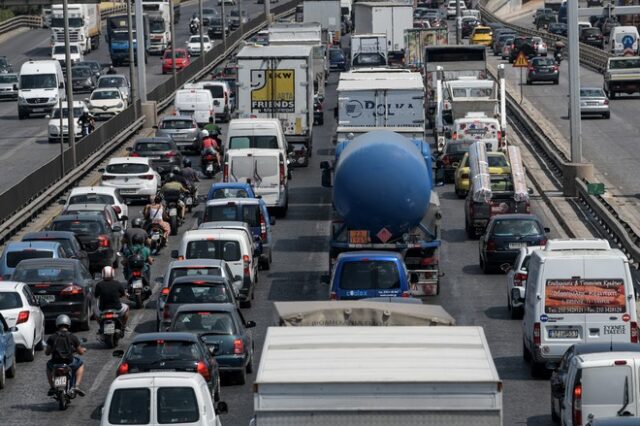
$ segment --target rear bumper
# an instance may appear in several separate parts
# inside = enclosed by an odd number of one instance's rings
[[[69,302],[55,302],[47,305],[42,308],[43,314],[44,312],[45,321],[55,321],[58,315],[65,314],[69,316],[72,321],[81,321],[86,319],[85,315],[87,311],[85,301],[71,301]]]
[[[547,73],[541,74],[531,72],[533,73],[529,73],[528,78],[532,81],[555,81],[559,78],[559,74],[557,73]]]
[[[114,260],[114,249],[110,248],[101,248],[93,252],[89,252],[88,256],[90,263],[92,269],[100,267],[100,269],[106,266],[111,266]]]
[[[236,355],[228,355],[216,355],[215,358],[219,365],[220,373],[226,373],[239,372],[243,370],[246,366],[248,361],[248,354]]]
[[[500,265],[506,263],[513,264],[513,263],[519,254],[519,250],[507,250],[503,251],[485,251],[485,263],[489,265]]]

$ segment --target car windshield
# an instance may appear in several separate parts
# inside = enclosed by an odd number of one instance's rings
[[[225,284],[221,283],[206,283],[197,280],[189,283],[174,283],[167,297],[167,303],[179,304],[204,303],[233,303],[233,299],[227,290]]]
[[[146,363],[153,363],[158,361],[176,359],[188,361],[191,360],[199,360],[201,356],[197,346],[194,342],[189,341],[177,340],[158,339],[156,340],[133,343],[130,348],[125,357],[126,361],[140,361]]]
[[[149,167],[147,164],[133,163],[116,163],[107,165],[106,170],[107,173],[116,174],[140,174],[145,173],[149,171]]]
[[[244,149],[248,148],[269,149],[278,149],[278,141],[275,135],[261,135],[256,136],[232,136],[229,141],[229,149]]]
[[[492,232],[492,236],[505,237],[528,236],[535,236],[543,234],[537,221],[528,219],[496,219]]]
[[[114,204],[115,202],[113,196],[107,194],[88,193],[82,194],[72,195],[69,200],[69,205],[76,204]]]
[[[454,154],[463,153],[467,152],[471,143],[470,142],[468,143],[453,143],[447,144],[446,149],[445,147],[445,152],[449,154]]]
[[[65,45],[56,45],[53,50],[53,54],[66,54]],[[78,46],[76,45],[70,45],[69,48],[70,54],[75,54],[79,53]]]
[[[185,424],[198,422],[200,410],[198,401],[194,391],[191,387],[160,387],[157,391],[157,415],[159,424]]]
[[[196,127],[195,123],[190,120],[165,120],[160,123],[159,129],[195,129]]]
[[[18,76],[14,74],[6,74],[4,75],[0,74],[0,84],[17,84],[18,82]]]
[[[508,165],[507,161],[505,156],[501,155],[493,156],[495,155],[489,155],[488,158],[488,163],[489,167],[507,167]]]
[[[249,198],[249,195],[245,189],[241,188],[218,188],[214,190],[211,199],[235,198]]]
[[[385,65],[385,61],[383,56],[378,53],[359,53],[354,59],[354,65]]]
[[[344,290],[363,290],[386,289],[400,289],[400,278],[398,269],[395,262],[387,261],[350,261],[343,264],[340,276],[340,288]]]
[[[344,55],[342,51],[338,49],[329,49],[329,53],[331,61],[332,60],[340,60],[344,58]]]
[[[72,77],[79,78],[89,78],[92,76],[92,72],[90,68],[88,67],[74,67],[76,68],[72,68]]]
[[[173,283],[176,278],[187,276],[199,276],[208,275],[221,276],[221,269],[218,267],[178,267],[176,268],[172,268],[169,277],[169,283]]]
[[[551,66],[555,64],[555,61],[551,58],[535,58],[532,60],[532,64],[534,67],[547,66]]]
[[[614,60],[610,60],[609,67],[611,69],[627,69],[640,68],[640,59],[632,58],[623,58],[625,59]]]
[[[70,231],[82,235],[82,234],[89,235],[104,234],[107,232],[106,228],[102,222],[97,220],[57,220],[52,223],[51,230],[58,231]]]
[[[90,98],[92,100],[104,100],[119,99],[120,95],[120,92],[116,90],[99,90],[93,92]]]
[[[475,28],[474,32],[476,33],[474,34],[491,34],[492,30],[489,28]]]
[[[49,250],[25,249],[26,250],[15,251],[11,251],[7,253],[6,258],[6,263],[9,268],[15,268],[22,260],[44,258],[53,258],[53,251]]]
[[[580,97],[600,97],[604,98],[605,94],[603,90],[598,88],[591,88],[587,89],[580,89]]]
[[[233,241],[218,239],[216,240],[203,240],[191,241],[187,244],[186,253],[186,259],[220,259],[229,262],[233,262],[238,261],[242,258],[241,253],[240,245],[238,241]]]
[[[200,332],[213,333],[223,335],[234,335],[238,333],[230,313],[226,312],[204,312],[183,312],[176,315],[171,331],[186,332]]]
[[[84,112],[84,108],[80,107],[77,107],[73,108],[73,114],[75,118],[76,118],[80,117],[83,113]],[[59,119],[60,117],[60,109],[57,108],[53,110],[52,117],[54,119]],[[68,114],[69,110],[65,107],[62,114],[63,118],[68,118]]]
[[[165,24],[163,20],[154,20],[150,21],[150,32],[155,34],[162,33],[165,31]]]
[[[98,87],[100,88],[115,87],[126,87],[126,83],[123,77],[104,77],[99,79],[98,83]]]
[[[22,307],[23,305],[20,295],[16,292],[0,292],[0,311],[12,309],[16,309]]]
[[[55,74],[28,74],[20,76],[20,88],[24,90],[25,89],[56,88],[57,86],[57,79]]]
[[[257,227],[261,226],[260,218],[261,219],[260,209],[259,205],[242,205],[239,210],[236,206],[230,206],[223,205],[219,206],[208,206],[205,211],[204,222],[235,221],[246,222],[252,227]]]
[[[170,143],[166,142],[138,142],[135,146],[134,151],[138,152],[149,151],[171,151],[172,147]]]
[[[12,277],[16,281],[31,283],[38,282],[69,282],[74,280],[75,274],[72,266],[67,266],[63,267],[59,266],[49,266],[45,267],[33,267],[17,268]]]
[[[108,420],[110,424],[119,425],[145,425],[150,423],[150,410],[151,398],[150,389],[146,388],[121,388],[114,391],[110,402]]]
[[[187,54],[186,53],[185,51],[179,50],[176,49],[174,54],[176,58],[185,58]],[[165,58],[167,58],[171,59],[172,57],[170,50],[165,53]]]

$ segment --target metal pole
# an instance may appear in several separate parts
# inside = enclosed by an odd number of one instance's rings
[[[200,53],[202,65],[203,68],[205,65],[205,59],[204,44],[203,40],[204,32],[203,9],[203,0],[199,0],[199,17],[200,23],[199,27],[200,41]]]
[[[523,100],[523,84],[524,86],[523,79],[523,73],[524,67],[520,67],[520,96],[521,94],[520,104],[522,104]]]
[[[135,104],[135,99],[137,95],[136,90],[135,67],[134,48],[133,39],[134,41],[133,32],[133,23],[131,1],[133,0],[127,0],[127,19],[129,47],[129,71],[130,95],[129,100],[130,104]]]
[[[266,19],[267,24],[271,24],[270,2],[270,1],[271,0],[264,0],[264,8]]]
[[[136,1],[135,4],[136,39],[138,48],[137,47],[138,89],[138,96],[141,102],[147,102],[146,72],[146,45],[145,41],[149,35],[145,33],[143,8],[142,7],[142,1]]]
[[[580,102],[579,98],[580,82],[579,42],[578,33],[578,1],[567,1],[568,9],[568,45],[570,104],[569,102],[570,123],[571,162],[575,163],[581,163],[582,161],[581,119],[580,114]]]
[[[237,3],[239,20],[239,25],[240,33],[244,35],[243,24],[242,10],[241,5],[242,1],[238,1]]]
[[[63,0],[63,15],[64,25],[65,47],[66,86],[66,91],[68,115],[68,137],[72,154],[72,167],[76,168],[75,132],[73,106],[73,92],[70,49],[69,27],[68,8],[68,0]],[[61,127],[60,132],[61,140],[63,140],[63,127]],[[63,114],[62,108],[60,113]]]
[[[60,98],[59,101],[60,123],[60,141],[61,163],[61,177],[65,177],[65,173],[64,150],[64,142],[63,137],[62,130],[64,126],[64,123],[62,111],[63,107],[62,102],[62,98]]]
[[[225,6],[225,0],[221,0],[221,14],[222,34],[222,39],[225,52],[227,47],[226,42],[226,27]],[[265,0],[266,3],[269,0]],[[240,1],[242,0],[237,0]]]
[[[173,0],[170,0],[170,18],[171,24],[170,22],[171,28],[171,46],[172,68],[172,76],[174,83],[174,87],[177,87],[177,79],[175,63],[175,48],[174,50],[176,40],[175,35],[174,11],[173,6]],[[201,24],[202,26],[202,21]]]
[[[456,42],[457,46],[462,44],[461,37],[461,16],[460,1],[462,0],[456,0]]]

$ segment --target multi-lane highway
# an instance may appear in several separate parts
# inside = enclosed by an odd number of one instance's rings
[[[3,172],[0,182],[0,192],[4,191],[26,176],[46,163],[61,151],[58,144],[49,144],[47,138],[47,118],[32,118],[18,121],[16,100],[0,102],[0,127],[2,131],[0,137],[0,168]],[[0,55],[6,55],[14,67],[14,72],[19,72],[21,64],[30,59],[38,60],[51,58],[50,29],[35,29],[25,32],[21,32],[0,43]],[[183,47],[189,36],[189,18],[198,11],[198,2],[192,0],[182,4],[180,21],[176,24],[175,31],[177,42],[175,47]],[[162,76],[160,56],[149,56],[146,72],[147,78],[147,87],[149,91],[165,80],[171,78],[171,74]],[[99,49],[88,54],[85,59],[98,61],[103,64],[110,64],[110,58],[107,44],[102,36]],[[250,19],[263,12],[264,6],[255,2],[243,0],[241,6],[249,15]],[[220,9],[216,0],[203,0],[203,7],[207,7]],[[118,67],[119,72],[129,77],[129,67]],[[76,94],[76,101],[88,98],[89,94]],[[225,14],[233,6],[226,5]],[[215,40],[218,44],[221,40]]]

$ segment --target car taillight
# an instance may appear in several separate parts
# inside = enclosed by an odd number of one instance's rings
[[[135,270],[133,271],[132,272],[132,276],[135,277],[141,277],[141,271]]]
[[[224,182],[228,182],[229,176],[229,168],[227,164],[225,164],[223,171],[223,180]]]
[[[638,343],[638,326],[637,322],[630,322],[630,339],[631,343]]]
[[[29,318],[29,311],[21,311],[18,315],[16,323],[16,325],[27,322]]]
[[[98,238],[99,247],[108,248],[110,245],[110,240],[108,236],[106,235],[99,235]]]
[[[516,273],[514,276],[513,281],[513,285],[516,286],[524,286],[526,282],[527,278],[527,274],[521,273]]]
[[[177,152],[173,151],[171,151],[166,153],[163,155],[167,158],[172,158],[176,156],[177,154]]]
[[[533,331],[533,341],[534,345],[540,345],[541,343],[541,326],[539,322],[535,322],[534,324]]]
[[[560,68],[556,65],[553,65],[552,68],[553,71],[557,72],[559,69]]]
[[[604,100],[604,105],[609,105],[609,100],[607,99]]]
[[[240,355],[244,353],[244,342],[240,339],[235,339],[233,343],[234,349],[234,354]]]
[[[542,238],[539,242],[538,245],[543,246],[545,246],[547,242],[547,239],[546,238]]]
[[[451,139],[454,140],[455,140],[459,137],[458,136],[457,132],[453,132]]]
[[[404,291],[403,293],[402,291],[401,297],[404,298],[408,298],[410,297],[410,293],[408,291]]]
[[[244,267],[243,272],[245,276],[249,276],[250,275],[250,271],[249,267],[250,259],[248,255],[243,255],[243,263]]]
[[[582,386],[579,384],[575,385],[573,390],[572,413],[573,425],[582,425]]]
[[[60,294],[65,296],[72,295],[76,295],[83,294],[84,290],[82,287],[73,284],[66,287],[62,290]]]
[[[493,240],[488,240],[486,244],[486,250],[491,251],[496,250],[497,246],[496,247],[496,242]]]
[[[284,185],[285,183],[285,172],[284,163],[282,162],[280,162],[280,169],[279,167],[280,173],[280,185]]]
[[[140,154],[136,152],[132,152],[128,155],[131,157],[140,157]]]
[[[142,175],[141,174],[140,179],[147,180],[153,180],[154,176],[155,175]]]
[[[167,296],[169,293],[170,289],[168,287],[164,287],[161,291],[161,295],[163,296]]]
[[[206,365],[203,361],[199,361],[197,364],[196,368],[196,372],[203,376],[206,382],[210,380],[210,375],[209,370]]]
[[[331,292],[330,295],[330,300],[338,300],[336,292]]]
[[[267,229],[265,220],[263,216],[261,214],[260,220],[261,238],[263,242],[266,241],[267,237]]]
[[[129,370],[128,363],[124,362],[118,367],[117,371],[117,375],[127,374]]]
[[[535,72],[535,68],[533,66],[529,66],[528,69],[528,70],[533,72],[534,70]]]

